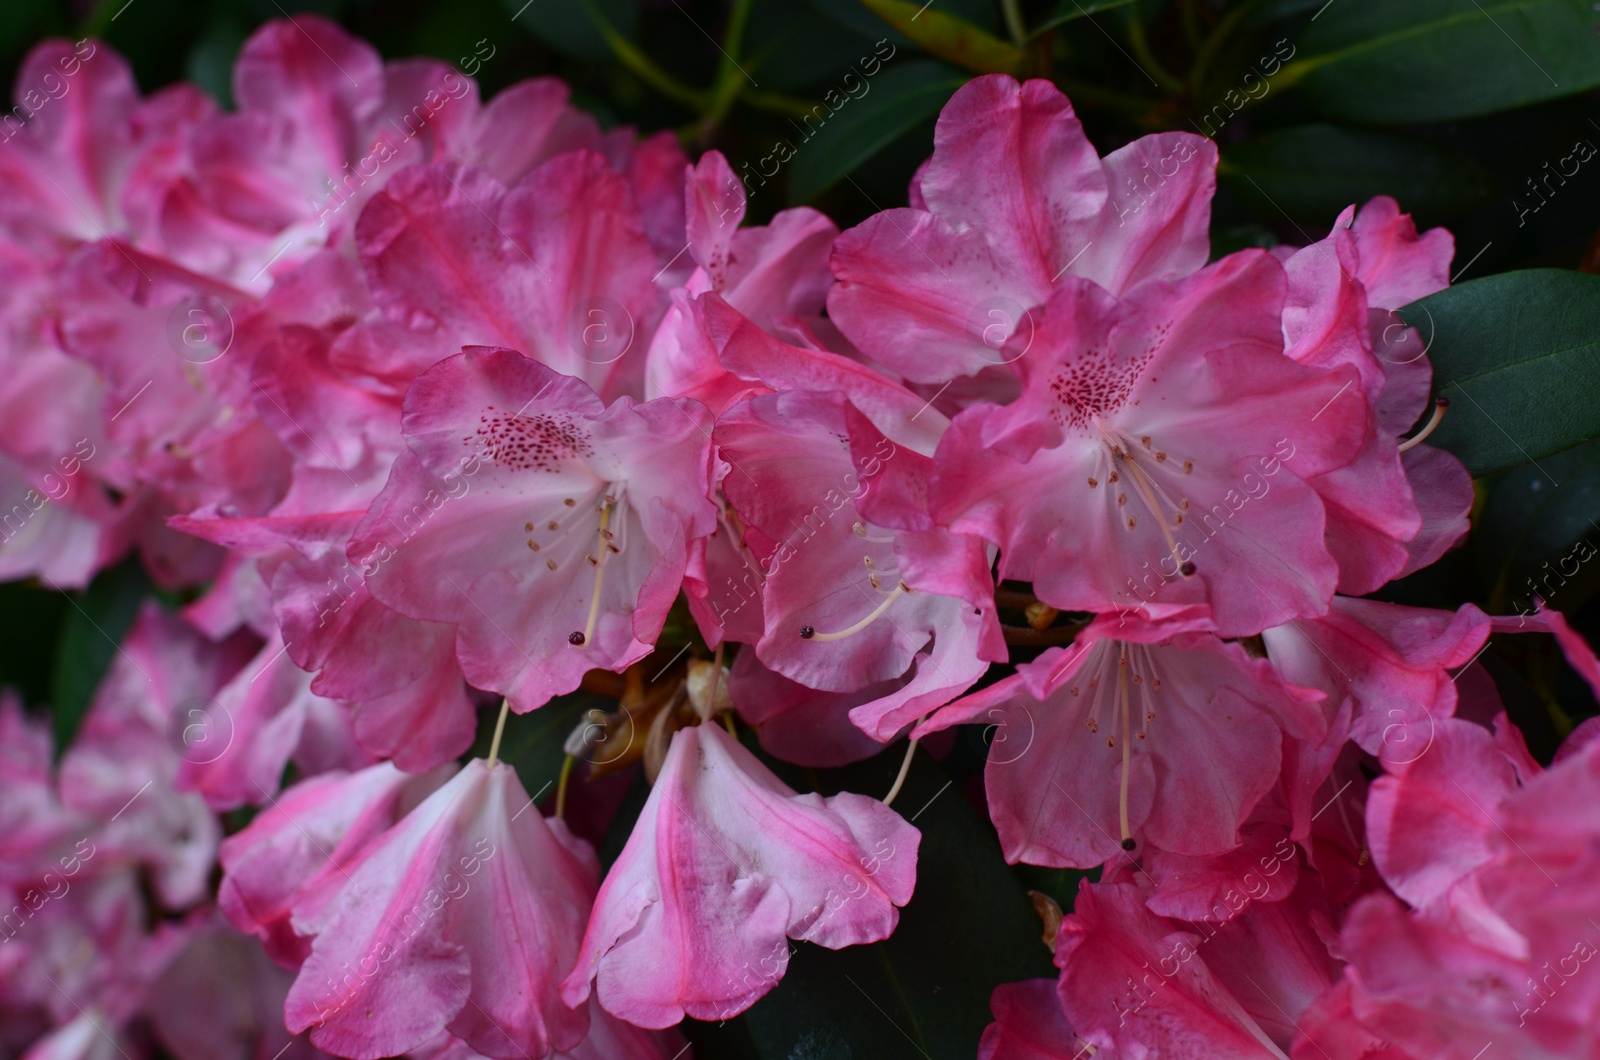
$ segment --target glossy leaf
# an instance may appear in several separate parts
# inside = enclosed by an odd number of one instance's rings
[[[616,704],[580,690],[570,695],[558,697],[541,707],[526,714],[509,714],[500,749],[500,759],[514,766],[524,787],[535,800],[541,801],[554,791],[565,757],[564,744],[568,737],[583,720],[584,712],[591,708],[610,709]],[[471,753],[475,757],[486,757],[498,714],[498,708],[481,711],[476,741]]]
[[[745,38],[745,58],[742,62],[768,91],[787,91],[812,85],[837,84],[861,62],[872,55],[874,40],[842,27],[806,3],[781,4],[755,4]]]
[[[132,623],[144,598],[151,592],[151,585],[142,568],[132,560],[103,573],[83,592],[70,594],[66,618],[57,646],[51,698],[58,753],[68,745]]]
[[[1456,454],[1475,476],[1528,463],[1600,435],[1600,277],[1562,270],[1540,269],[1499,274],[1463,283],[1406,306],[1400,314],[1425,337],[1434,370],[1434,392],[1451,400],[1450,412],[1430,441]]]
[[[1532,607],[1530,598],[1536,594],[1561,610],[1571,610],[1582,604],[1600,581],[1600,565],[1592,562],[1600,545],[1600,441],[1594,441],[1509,472],[1494,483],[1474,525],[1470,544],[1488,608],[1500,614]]]
[[[1048,30],[1064,24],[1099,12],[1132,6],[1140,0],[1062,0],[1051,15],[1038,25],[1029,27],[1031,35],[1036,36]]]
[[[1280,84],[1298,83],[1322,111],[1332,115],[1379,124],[1434,122],[1485,114],[1587,90],[1600,84],[1600,33],[1596,32],[1597,16],[1589,0],[1335,0],[1310,23],[1296,60],[1281,73]]]
[[[638,10],[634,0],[504,0],[518,25],[560,51],[583,59],[607,59],[612,55],[601,23],[624,38],[633,38],[637,32]]]
[[[883,38],[887,34],[894,43],[910,43],[898,31],[891,29],[859,0],[805,0],[814,8],[836,22],[874,40]],[[990,32],[1000,32],[999,5],[992,0],[933,0],[929,7],[964,20]]]
[[[1324,230],[1345,206],[1361,203],[1379,194],[1392,195],[1407,210],[1429,220],[1459,214],[1484,201],[1491,192],[1491,179],[1471,158],[1419,139],[1391,133],[1344,129],[1324,123],[1278,130],[1225,151],[1218,173],[1235,193],[1255,202],[1269,217],[1281,210],[1294,220],[1306,222],[1315,231]]]
[[[935,115],[965,79],[959,72],[943,64],[927,60],[902,61],[897,58],[866,83],[866,91],[857,99],[839,93],[837,111],[820,103],[821,124],[805,119],[806,134],[789,141],[794,155],[791,167],[789,193],[792,201],[805,201],[825,190],[918,123]]]
[[[1014,45],[986,32],[958,17],[925,5],[920,6],[907,0],[862,0],[864,5],[930,55],[974,73],[1006,73],[1020,76],[1029,60],[1028,54]]]

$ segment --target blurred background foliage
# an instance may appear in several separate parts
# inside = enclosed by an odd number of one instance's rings
[[[1554,403],[1538,452],[1508,448],[1490,425],[1454,408],[1440,437],[1479,476],[1473,538],[1434,567],[1383,591],[1387,599],[1451,609],[1466,600],[1505,614],[1542,595],[1600,644],[1600,563],[1588,563],[1600,541],[1600,339],[1600,280],[1577,272],[1600,272],[1600,93],[1600,5],[1588,0],[928,0],[185,0],[6,0],[0,7],[0,59],[10,79],[26,50],[42,36],[100,36],[129,58],[145,90],[188,78],[228,103],[230,66],[242,42],[262,22],[307,11],[333,17],[392,57],[429,55],[475,70],[486,96],[529,76],[558,75],[603,123],[676,130],[691,153],[717,147],[751,188],[750,219],[758,224],[789,205],[815,205],[846,228],[878,210],[906,204],[908,179],[931,151],[934,118],[964,80],[988,71],[1051,78],[1067,92],[1102,155],[1150,131],[1183,130],[1214,136],[1221,150],[1213,252],[1322,238],[1344,206],[1389,193],[1424,226],[1447,225],[1455,234],[1458,289],[1430,299],[1443,336],[1432,352],[1438,384],[1486,378],[1480,394],[1500,414],[1531,425]],[[972,1057],[995,983],[1052,972],[1024,893],[1031,887],[1069,907],[1079,873],[1005,867],[988,825],[966,800],[938,796],[953,783],[979,800],[986,733],[961,732],[937,761],[918,755],[903,800],[924,832],[922,886],[891,941],[834,954],[798,946],[786,983],[738,1021],[689,1028],[701,1057]],[[0,683],[20,686],[29,702],[52,704],[59,734],[70,735],[149,582],[128,562],[71,596],[28,584],[0,585]],[[1498,637],[1484,660],[1539,758],[1597,705],[1545,637]],[[889,783],[902,748],[846,771],[791,777],[799,788],[877,791]],[[525,781],[551,770],[549,739],[523,732]],[[613,828],[627,828],[644,795],[639,783]],[[1531,382],[1524,361],[1557,373]],[[1540,267],[1566,274],[1495,275]]]

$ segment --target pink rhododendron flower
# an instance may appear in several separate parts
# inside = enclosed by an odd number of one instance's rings
[[[990,810],[1008,860],[1090,868],[1122,851],[1148,846],[1191,858],[1219,854],[1240,846],[1240,825],[1277,780],[1286,736],[1312,740],[1320,734],[1319,694],[1286,684],[1265,661],[1249,658],[1240,647],[1194,629],[1196,623],[1153,624],[1106,615],[1079,633],[1071,649],[1052,648],[1008,677],[938,712],[916,730],[922,734],[967,721],[998,725],[1005,734],[1004,753],[992,757],[984,773]]]
[[[333,899],[346,881],[346,866],[353,864],[369,842],[393,826],[448,779],[448,766],[415,776],[402,773],[391,764],[385,762],[353,773],[331,770],[298,783],[262,810],[248,826],[222,842],[218,856],[224,875],[216,896],[219,908],[237,930],[259,936],[271,957],[288,967],[299,967],[309,952],[309,941],[294,930],[292,915]]]
[[[995,1021],[985,1031],[979,1050],[979,1060],[1071,1060],[1085,1052],[1085,1042],[1074,1034],[1061,1007],[1054,980],[1037,979],[1016,983],[1002,984],[995,989],[991,1002]]]
[[[1600,1055],[1600,721],[1555,653],[1600,697],[1581,591],[1502,617],[1449,597],[1451,576],[1408,579],[1464,540],[1479,485],[1456,456],[1427,444],[1444,416],[1428,348],[1416,303],[1450,286],[1456,240],[1383,195],[1324,216],[1325,237],[1211,257],[1218,149],[1209,135],[1160,131],[1101,154],[1054,83],[985,73],[953,89],[905,201],[846,230],[810,206],[778,210],[721,151],[731,107],[789,110],[782,88],[730,80],[784,39],[735,8],[716,85],[668,93],[700,120],[646,137],[578,109],[560,80],[521,80],[485,100],[473,75],[497,54],[488,38],[460,63],[389,59],[327,18],[285,15],[242,41],[226,110],[186,84],[141,97],[130,65],[99,41],[45,41],[26,55],[0,135],[0,573],[23,601],[54,592],[113,648],[103,678],[64,641],[49,720],[0,688],[0,1057],[28,1060],[484,1060],[679,1060],[715,1032],[678,1023],[735,1019],[770,1050],[780,986],[796,941],[834,950],[888,941],[914,894],[923,831],[945,856],[1050,868],[974,867],[995,947],[1041,929],[1058,977],[985,984],[983,961],[904,981],[899,963],[948,943],[950,880],[930,881],[908,927],[932,936],[877,947],[930,1049],[946,1004],[982,1060],[1233,1058],[1413,1060]],[[987,816],[999,839],[947,851],[960,820]],[[891,803],[936,770],[949,770],[919,809]],[[883,800],[847,787],[899,760]],[[1120,133],[1158,127],[1197,100],[1178,99]],[[641,74],[630,27],[600,33]],[[795,1056],[836,1044],[832,1033],[785,1044]],[[1461,375],[1455,351],[1439,349],[1442,382]],[[621,851],[604,876],[592,847]]]
[[[296,931],[315,938],[289,994],[284,1013],[293,1032],[310,1029],[311,1041],[339,1055],[376,1058],[404,1052],[447,1030],[487,1056],[541,1055],[576,1045],[585,1036],[587,1014],[567,1008],[558,995],[559,980],[574,963],[597,872],[592,851],[557,822],[526,812],[532,804],[511,769],[474,760],[391,828],[369,842],[341,871],[335,897],[294,907],[290,920]]]
[[[840,282],[829,295],[829,315],[863,352],[916,382],[940,383],[1015,360],[1001,348],[1036,325],[1035,307],[1044,305],[1065,279],[1081,278],[1119,295],[1147,280],[1176,281],[1204,266],[1209,252],[1208,228],[1217,149],[1208,139],[1185,133],[1165,133],[1142,138],[1101,160],[1087,139],[1066,97],[1046,80],[1019,83],[1000,74],[969,81],[946,105],[935,133],[935,152],[913,189],[921,208],[884,211],[841,236],[834,249],[833,270]]]
[[[707,496],[709,418],[698,403],[666,398],[640,404],[624,397],[607,409],[589,387],[510,350],[473,349],[442,363],[421,377],[408,394],[405,425],[411,451],[402,456],[350,548],[366,555],[402,526],[424,526],[367,579],[376,598],[410,617],[458,623],[457,652],[469,681],[501,692],[522,712],[576,687],[584,672],[597,667],[621,670],[647,653],[682,582],[689,542],[710,532],[716,515]]]
[[[720,362],[714,337],[719,321],[705,318],[700,296],[713,292],[756,327],[798,345],[812,345],[820,333],[834,339],[821,311],[832,277],[828,269],[828,252],[839,231],[828,218],[806,207],[779,212],[768,226],[740,228],[746,209],[745,190],[720,152],[710,151],[690,170],[686,183],[687,249],[698,269],[673,295],[673,300],[649,348],[646,382],[648,396],[694,397],[719,412],[747,386]]]
[[[743,1011],[776,985],[788,962],[790,937],[833,949],[887,938],[913,888],[919,832],[878,801],[848,792],[827,798],[796,794],[713,723],[678,731],[633,833],[600,890],[576,967],[562,988],[568,1004],[581,1005],[593,988],[605,1009],[641,1027],[669,1027],[685,1017],[723,1019]]]
[[[853,454],[846,408],[838,398],[802,390],[753,398],[723,413],[713,434],[720,455],[734,467],[722,484],[746,528],[744,542],[763,569],[764,631],[754,650],[765,665],[795,681],[820,691],[851,692],[917,671],[900,694],[921,697],[909,710],[896,710],[894,721],[867,729],[881,739],[965,689],[988,668],[976,651],[985,619],[968,599],[916,590],[899,571],[897,536],[863,516],[858,498],[872,491],[885,465],[895,459],[899,447],[881,435],[869,451]]]
[[[1179,282],[1150,281],[1118,300],[1080,279],[1064,285],[1044,310],[1036,331],[1013,350],[1024,384],[1023,397],[1008,406],[975,406],[958,415],[939,445],[928,501],[935,520],[957,531],[982,536],[1000,546],[1002,576],[1033,582],[1040,599],[1057,607],[1100,611],[1143,607],[1159,614],[1208,603],[1218,632],[1248,635],[1282,620],[1324,612],[1339,572],[1323,541],[1323,505],[1307,480],[1350,461],[1369,418],[1349,368],[1314,370],[1283,357],[1279,320],[1286,288],[1282,270],[1269,256],[1244,251]]]

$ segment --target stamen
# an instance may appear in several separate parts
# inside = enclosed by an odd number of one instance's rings
[[[1417,434],[1410,438],[1400,442],[1397,447],[1398,452],[1403,453],[1421,443],[1434,432],[1442,420],[1449,405],[1448,399],[1441,397],[1435,401],[1433,411],[1429,420]]]
[[[811,627],[802,627],[801,638],[821,642],[842,640],[862,631],[882,616],[902,593],[909,591],[904,582],[900,582],[871,613],[851,626],[836,632],[817,632]],[[812,630],[811,635],[807,636],[806,630]]]
[[[1128,662],[1126,646],[1121,644],[1121,656],[1118,670],[1119,706],[1122,740],[1122,757],[1119,790],[1119,820],[1122,837],[1122,848],[1127,851],[1134,849],[1135,843],[1131,835],[1128,807],[1129,798],[1131,752],[1129,692],[1128,687]]]
[[[605,560],[610,554],[607,548],[606,530],[612,509],[611,499],[607,497],[607,503],[602,506],[597,541],[598,560],[593,556],[587,557],[595,567],[595,577],[592,597],[587,620],[584,631],[580,634],[575,633],[568,641],[575,646],[582,646],[594,637],[601,597]]]
[[[1181,571],[1185,562],[1180,554],[1177,543],[1166,520],[1162,516],[1156,495],[1160,493],[1165,496],[1164,492],[1150,482],[1142,469],[1130,459],[1127,464],[1137,490],[1160,528],[1170,554]],[[1131,516],[1128,521],[1129,530],[1134,528],[1134,520]]]

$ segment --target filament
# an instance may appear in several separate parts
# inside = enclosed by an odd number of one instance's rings
[[[908,747],[895,780],[890,790],[881,801],[885,807],[890,806],[899,793],[907,777],[913,756],[919,741],[919,738],[913,738],[908,742]]]
[[[610,504],[603,504],[601,511],[597,541],[594,587],[589,612],[581,640],[577,641],[578,647],[593,642],[598,616],[605,563],[609,555],[607,528],[610,514],[612,509]]]
[[[812,627],[805,627],[802,631],[802,636],[806,639],[821,642],[842,640],[861,632],[883,615],[900,595],[908,590],[904,582],[900,582],[871,613],[846,629],[833,632],[813,632],[807,637],[805,631]]]
[[[1132,850],[1134,845],[1131,833],[1128,808],[1129,798],[1131,753],[1130,712],[1128,681],[1128,662],[1126,646],[1122,644],[1118,670],[1118,692],[1122,742],[1121,775],[1119,787],[1119,818],[1123,850]]]
[[[509,699],[503,699],[492,738],[486,764],[487,768],[492,770],[497,762],[504,729],[509,711]]]
[[[1400,442],[1397,447],[1398,452],[1403,453],[1423,442],[1440,424],[1449,405],[1448,399],[1440,398],[1435,401],[1433,411],[1429,420],[1417,434]]]

